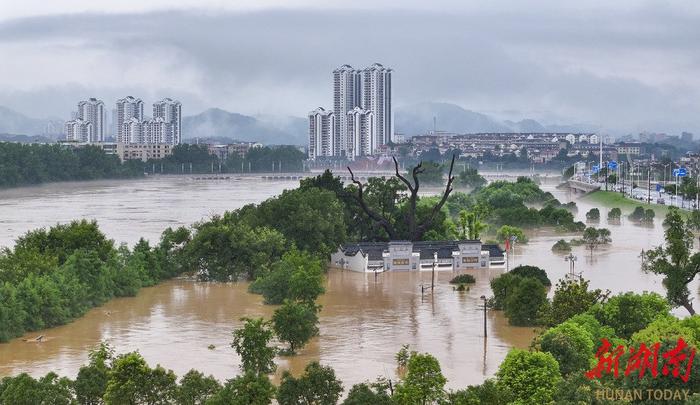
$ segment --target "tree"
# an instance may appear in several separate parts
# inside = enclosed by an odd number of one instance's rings
[[[509,272],[501,275],[491,280],[490,285],[494,295],[489,304],[496,310],[503,310],[505,307],[507,297],[514,292],[517,286],[521,282],[522,278]]]
[[[350,390],[347,397],[343,402],[342,405],[364,405],[368,404],[377,405],[390,405],[394,404],[390,394],[388,391],[389,387],[387,382],[381,380],[375,383],[362,383],[354,385]]]
[[[452,184],[454,180],[452,173],[455,157],[453,154],[449,170],[445,189],[438,203],[433,206],[425,217],[420,221],[417,215],[417,203],[419,199],[418,193],[420,186],[419,177],[425,170],[421,162],[411,170],[413,181],[411,182],[399,172],[399,164],[395,157],[393,158],[395,167],[395,176],[404,183],[410,194],[408,198],[405,214],[405,222],[407,225],[407,239],[414,241],[422,240],[424,234],[429,230],[453,189]],[[377,212],[368,206],[364,196],[364,185],[354,177],[352,170],[348,167],[353,182],[357,188],[357,195],[353,194],[353,198],[368,217],[372,219],[375,223],[383,228],[391,240],[399,239],[399,234],[393,225],[391,220]]]
[[[306,366],[304,374],[298,378],[293,377],[290,373],[285,371],[281,380],[276,399],[280,405],[296,405],[300,404],[327,405],[335,405],[337,402],[343,390],[341,382],[336,378],[334,370],[330,367],[321,365],[317,362],[312,362]]]
[[[600,218],[600,212],[598,208],[591,208],[586,214],[586,219],[589,221],[598,221]]]
[[[459,173],[458,179],[458,184],[466,187],[470,187],[476,189],[483,187],[487,182],[485,178],[478,173],[477,169],[473,168],[469,168]]]
[[[440,366],[438,360],[430,354],[413,354],[410,358],[408,362],[406,377],[397,386],[393,397],[397,404],[403,405],[424,404],[438,403],[446,397],[444,389],[447,379],[442,375]]]
[[[508,295],[505,302],[505,313],[511,325],[522,326],[538,325],[543,308],[546,308],[547,300],[545,288],[540,281],[534,278],[527,277],[520,280],[513,292]]]
[[[522,243],[527,243],[527,238],[524,233],[522,229],[513,226],[507,225],[503,225],[497,230],[496,237],[498,241],[512,240],[512,236],[517,238],[517,242]]]
[[[223,388],[206,402],[207,405],[269,405],[274,397],[276,391],[275,387],[271,382],[268,376],[251,372],[246,372],[237,377],[227,381]]]
[[[242,362],[240,367],[243,372],[251,372],[257,374],[268,374],[273,373],[276,369],[274,358],[276,354],[276,348],[268,346],[274,335],[270,327],[270,322],[266,321],[262,318],[253,319],[247,318],[240,318],[243,323],[243,327],[235,330],[233,333],[233,341],[231,345],[240,357]]]
[[[559,365],[552,354],[544,352],[530,352],[518,349],[511,349],[499,367],[497,374],[498,384],[513,395],[515,401],[521,401],[515,403],[532,404],[546,404],[551,402],[557,386],[561,379]]]
[[[613,328],[617,336],[626,339],[630,337],[636,332],[644,328],[656,318],[669,316],[670,308],[668,301],[661,296],[655,293],[651,293],[635,294],[630,292],[609,297],[604,303],[595,304],[589,311],[602,325],[609,326]]]
[[[510,271],[511,274],[524,278],[529,277],[537,279],[543,286],[547,287],[551,286],[551,282],[547,275],[545,270],[536,266],[524,265],[519,265]]]
[[[109,373],[109,379],[104,397],[105,403],[117,405],[145,403],[155,405],[172,403],[177,385],[175,374],[171,371],[167,371],[158,365],[154,370],[150,368],[138,353],[128,353],[116,357]]]
[[[634,210],[628,217],[630,220],[638,222],[643,221],[645,217],[645,209],[641,206],[637,206]]]
[[[612,208],[608,213],[607,217],[609,221],[613,220],[611,221],[619,220],[621,216],[621,212],[620,208],[614,207],[616,208]]]
[[[91,350],[88,356],[89,360],[89,364],[81,367],[74,383],[74,388],[78,402],[84,405],[97,405],[102,403],[102,399],[106,390],[111,368],[111,363],[114,357],[114,349],[108,344],[103,342],[97,347]]]
[[[176,404],[187,405],[204,405],[209,399],[214,397],[222,388],[218,381],[212,376],[206,376],[200,372],[195,370],[191,370],[181,378],[180,383],[175,392],[174,397]]]
[[[691,254],[693,243],[693,236],[689,226],[685,223],[681,214],[677,208],[671,207],[664,221],[666,245],[657,247],[644,253],[642,267],[644,271],[664,276],[664,284],[666,288],[668,301],[675,307],[682,306],[692,315],[696,314],[691,301],[688,284],[693,281],[700,270],[700,253]]]
[[[570,243],[563,239],[559,239],[552,247],[552,251],[562,253],[566,253],[571,252],[572,248]]]
[[[286,299],[311,304],[324,292],[324,269],[319,258],[305,251],[300,251],[294,248],[284,254],[281,260],[273,263],[271,271],[253,282],[248,289],[252,292],[262,294],[266,304],[279,305]]]
[[[552,301],[546,316],[546,323],[552,326],[557,325],[576,315],[585,313],[594,305],[602,301],[606,295],[599,289],[589,290],[589,281],[582,279],[575,280],[563,279],[557,283]]]
[[[310,339],[318,334],[318,322],[317,307],[306,304],[286,300],[280,308],[276,309],[272,318],[273,328],[276,334],[280,340],[289,344],[286,354],[294,354],[296,350],[306,344]]]
[[[582,327],[573,322],[564,322],[546,331],[540,338],[540,346],[542,351],[551,353],[559,365],[561,374],[566,376],[578,371],[585,370],[590,366],[590,360],[593,358],[595,343],[591,334]]]
[[[462,239],[468,239],[475,240],[480,239],[481,233],[487,229],[487,225],[480,221],[478,215],[474,212],[469,212],[465,210],[461,210],[459,213],[460,237]]]
[[[465,389],[449,393],[447,403],[455,405],[479,405],[483,404],[496,405],[506,405],[512,403],[512,397],[510,391],[499,384],[493,379],[486,379],[481,385],[469,386]]]
[[[47,375],[37,380],[25,373],[21,373],[15,377],[5,377],[0,383],[0,403],[4,404],[29,405],[41,404],[64,405],[70,405],[73,403],[72,399],[70,381],[66,378],[60,378],[53,372],[49,372]]]
[[[593,255],[593,251],[600,245],[607,244],[611,242],[610,232],[608,229],[604,228],[597,229],[592,227],[587,227],[584,231],[582,239],[583,241],[591,252],[591,256]]]

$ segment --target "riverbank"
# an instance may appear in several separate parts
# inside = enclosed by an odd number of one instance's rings
[[[632,212],[636,207],[641,206],[645,209],[651,208],[659,218],[664,218],[668,212],[669,207],[665,205],[653,204],[648,204],[642,201],[631,199],[618,192],[610,191],[605,191],[599,190],[586,195],[580,199],[595,205],[601,205],[610,208],[616,207],[621,209],[625,215]]]

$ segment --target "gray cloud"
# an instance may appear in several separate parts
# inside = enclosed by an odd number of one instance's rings
[[[472,110],[554,120],[595,123],[615,132],[654,130],[700,132],[700,80],[697,48],[700,38],[697,7],[655,2],[632,7],[606,8],[600,5],[583,9],[540,2],[528,9],[501,2],[490,8],[458,7],[446,10],[338,9],[269,9],[251,12],[167,11],[127,14],[81,14],[25,18],[0,22],[0,54],[12,54],[11,63],[0,64],[0,104],[34,115],[66,116],[79,98],[96,95],[110,104],[117,98],[130,93],[151,101],[165,95],[182,99],[189,114],[214,106],[249,114],[255,113],[302,115],[319,105],[331,105],[331,69],[346,62],[360,67],[377,61],[394,68],[394,98],[397,106],[424,101],[450,101]]]

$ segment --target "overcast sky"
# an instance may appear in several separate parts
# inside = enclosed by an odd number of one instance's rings
[[[166,96],[182,100],[186,116],[214,106],[246,114],[280,114],[302,116],[315,107],[331,105],[331,71],[343,63],[362,67],[377,61],[394,69],[394,106],[426,101],[451,102],[471,110],[511,119],[534,118],[551,123],[591,123],[616,131],[651,130],[677,132],[686,129],[700,134],[700,1],[491,1],[485,2],[404,0],[400,2],[362,1],[258,0],[254,1],[154,0],[87,1],[0,0],[0,104],[34,117],[54,116],[67,119],[79,99],[94,96],[103,99],[111,109],[116,99],[128,95],[140,96],[147,104]]]

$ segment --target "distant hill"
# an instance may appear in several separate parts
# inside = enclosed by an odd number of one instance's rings
[[[510,132],[511,130],[508,126],[484,114],[466,110],[456,104],[444,103],[424,102],[395,109],[395,131],[408,135],[415,135],[424,134],[434,129],[433,117],[436,119],[437,129],[441,131],[460,133],[487,132]]]
[[[303,145],[307,143],[308,126],[306,119],[295,117],[283,117],[262,115],[255,117],[229,112],[215,107],[196,115],[183,117],[182,124],[182,132],[185,139],[202,138],[224,138],[245,141],[256,141],[266,144],[280,144]]]
[[[467,110],[457,105],[448,103],[425,102],[402,107],[395,110],[395,130],[408,136],[424,134],[434,129],[433,118],[436,118],[436,130],[455,133],[506,132],[594,132],[601,128],[591,125],[580,124],[564,125],[556,125],[544,124],[532,119],[524,119],[516,122],[508,120],[503,121],[485,114]]]
[[[20,134],[32,136],[37,135],[58,134],[62,132],[63,121],[49,118],[43,119],[31,118],[6,107],[0,106],[0,133],[7,134]]]

